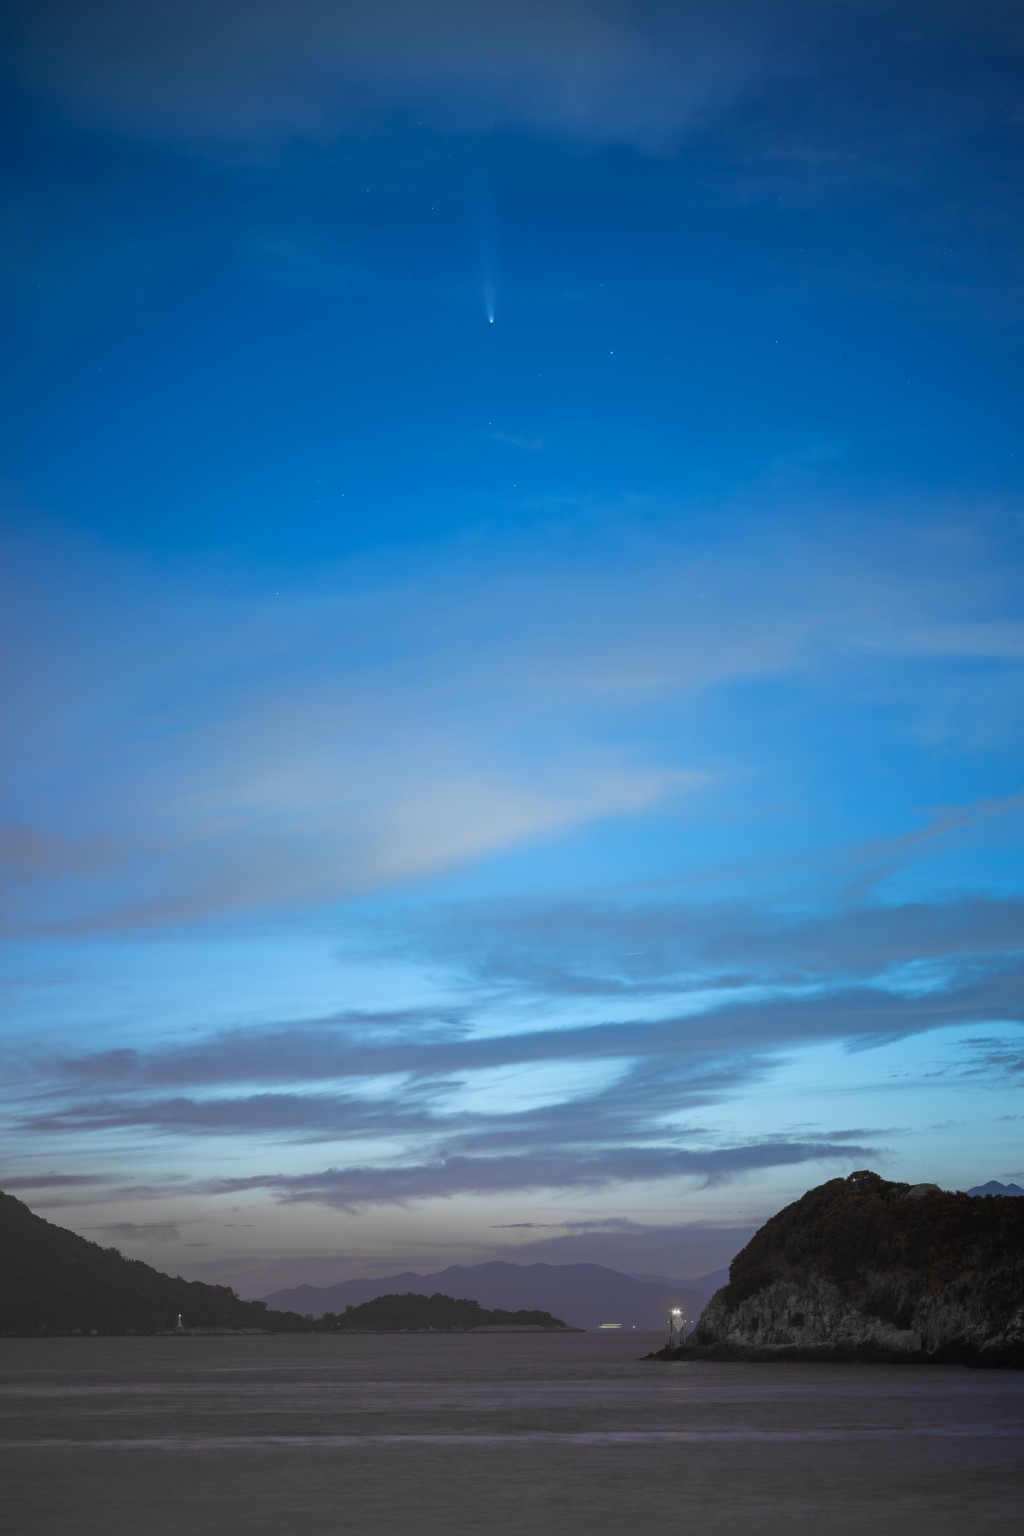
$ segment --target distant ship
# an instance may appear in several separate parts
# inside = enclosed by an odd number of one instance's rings
[[[607,1322],[598,1325],[599,1329],[608,1330],[614,1330],[621,1329],[623,1325],[617,1322]]]

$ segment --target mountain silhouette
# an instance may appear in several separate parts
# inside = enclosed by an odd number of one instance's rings
[[[937,1184],[888,1181],[868,1169],[821,1184],[768,1220],[731,1263],[729,1281],[710,1301],[685,1344],[657,1352],[662,1359],[866,1361],[1024,1367],[1024,1212],[1000,1185],[996,1194],[984,1185],[981,1198],[941,1189]]]
[[[499,1260],[473,1266],[456,1265],[431,1273],[404,1272],[371,1279],[352,1279],[329,1286],[304,1285],[277,1291],[264,1298],[271,1307],[317,1317],[397,1292],[440,1292],[476,1300],[485,1308],[545,1310],[577,1327],[595,1328],[604,1323],[620,1323],[624,1329],[664,1330],[671,1307],[681,1307],[688,1318],[695,1319],[708,1294],[689,1282],[652,1284],[597,1264],[516,1264]]]
[[[172,1278],[137,1260],[128,1260],[115,1248],[105,1248],[40,1217],[14,1197],[0,1191],[0,1334],[121,1333],[149,1333],[173,1330],[180,1314],[184,1328],[245,1329],[304,1332],[309,1326],[302,1318],[271,1313],[261,1302],[242,1302],[230,1288]]]

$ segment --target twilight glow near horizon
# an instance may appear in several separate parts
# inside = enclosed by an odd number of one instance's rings
[[[285,1284],[493,1259],[602,1262],[632,1273],[695,1276],[724,1265],[756,1224],[818,1182],[859,1169],[956,1188],[1021,1177],[1024,762],[1021,205],[1024,21],[1011,4],[616,0],[383,0],[372,9],[324,0],[99,0],[81,14],[57,0],[15,0],[4,15],[7,255],[0,276],[5,334],[0,609],[4,670],[0,1186],[52,1220],[169,1271],[259,1294]]]

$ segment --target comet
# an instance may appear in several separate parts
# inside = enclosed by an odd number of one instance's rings
[[[492,282],[485,282],[483,286],[483,293],[485,312],[488,323],[493,325],[495,320],[495,301],[494,288]]]

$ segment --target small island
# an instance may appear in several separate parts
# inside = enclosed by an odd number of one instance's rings
[[[545,1311],[486,1309],[473,1299],[455,1298],[439,1293],[430,1296],[414,1293],[384,1295],[360,1305],[349,1306],[342,1314],[325,1313],[320,1321],[319,1327],[332,1332],[386,1333],[581,1332]]]
[[[671,1345],[646,1358],[665,1360],[927,1363],[1024,1368],[1024,1202],[1007,1195],[976,1196],[942,1190],[938,1185],[895,1183],[866,1170],[819,1185],[765,1223],[732,1262],[729,1282],[708,1302],[687,1342]]]

